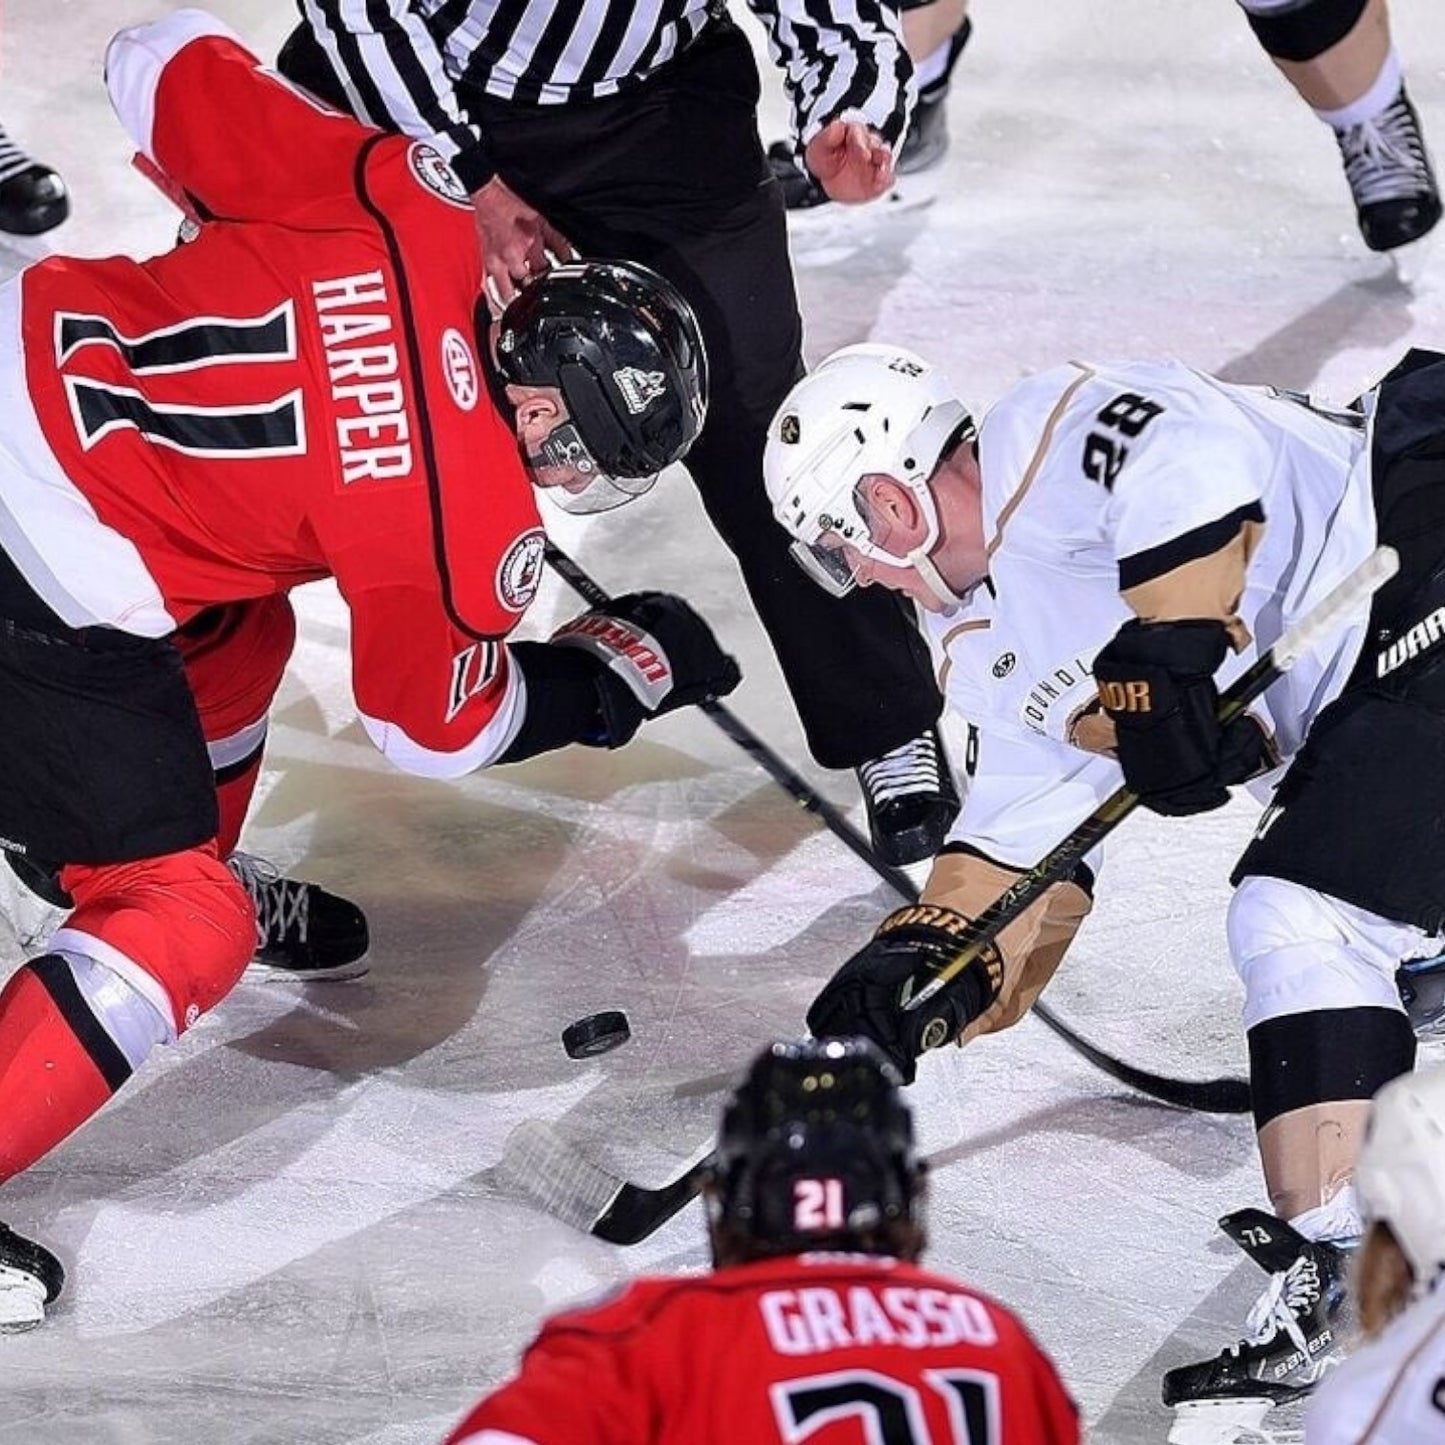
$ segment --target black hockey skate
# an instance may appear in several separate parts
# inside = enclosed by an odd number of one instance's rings
[[[250,895],[257,912],[257,948],[250,971],[299,981],[349,979],[368,972],[369,932],[366,918],[358,906],[312,883],[285,877],[270,862],[236,851],[226,864]]]
[[[943,75],[921,89],[898,156],[897,173],[906,176],[928,170],[941,163],[949,145],[945,100],[949,92],[953,69],[971,34],[972,22],[966,17],[949,42],[949,54]]]
[[[1359,228],[1369,249],[1385,252],[1415,241],[1431,230],[1442,216],[1441,200],[1416,112],[1402,85],[1394,101],[1377,116],[1336,134],[1356,208]]]
[[[251,965],[252,973],[301,980],[342,980],[361,976],[368,971],[369,932],[365,916],[357,906],[313,883],[282,876],[274,864],[238,851],[227,860],[227,866],[249,894],[257,914],[257,950]],[[0,899],[23,952],[42,951],[74,903],[59,884],[56,870],[6,851],[8,873],[0,871],[0,882],[9,885],[11,877],[21,886],[0,887]]]
[[[1445,1042],[1445,953],[1431,958],[1409,960],[1401,964],[1396,974],[1397,987],[1416,1036],[1422,1042]]]
[[[64,1271],[58,1259],[41,1245],[25,1238],[0,1223],[0,1333],[22,1332],[43,1323],[46,1307],[58,1297],[64,1284]]]
[[[1248,1315],[1246,1338],[1214,1357],[1167,1371],[1162,1382],[1163,1403],[1177,1410],[1176,1424],[1168,1439],[1177,1444],[1233,1439],[1237,1429],[1255,1429],[1271,1407],[1306,1396],[1340,1358],[1338,1334],[1344,1322],[1346,1249],[1335,1243],[1307,1240],[1284,1221],[1252,1207],[1224,1216],[1219,1225],[1271,1278],[1270,1285]]]
[[[69,215],[69,200],[64,182],[56,172],[28,155],[0,128],[0,231],[18,235],[39,234],[59,225]]]
[[[937,729],[933,727],[919,737],[855,769],[867,804],[868,823],[874,848],[885,863],[900,865],[923,861],[938,853],[960,808],[959,797]]]

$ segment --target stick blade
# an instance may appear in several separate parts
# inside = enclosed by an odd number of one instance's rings
[[[1252,1107],[1250,1086],[1246,1080],[1227,1076],[1205,1080],[1191,1080],[1162,1076],[1136,1067],[1107,1053],[1079,1035],[1040,1000],[1032,1007],[1034,1016],[1087,1060],[1109,1076],[1148,1096],[1177,1107],[1198,1112],[1229,1114],[1248,1114]]]
[[[680,1211],[700,1192],[702,1181],[713,1159],[709,1153],[672,1182],[653,1189],[630,1183],[588,1159],[543,1120],[527,1120],[515,1127],[505,1143],[498,1173],[559,1221],[615,1245],[629,1246],[642,1242]]]
[[[709,1155],[692,1166],[674,1181],[657,1189],[649,1189],[624,1182],[611,1202],[590,1229],[595,1236],[618,1245],[634,1245],[647,1238],[684,1208],[700,1191],[703,1178],[712,1162]]]
[[[609,1212],[626,1182],[589,1161],[543,1120],[526,1120],[513,1129],[505,1142],[498,1172],[556,1219],[588,1234]]]

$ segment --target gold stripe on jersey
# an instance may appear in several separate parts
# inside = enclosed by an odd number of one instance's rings
[[[1094,370],[1079,363],[1069,363],[1080,370],[1080,376],[1066,388],[1053,407],[1043,427],[1039,441],[1019,485],[1000,512],[995,536],[987,545],[985,555],[990,558],[1002,543],[1004,530],[1011,516],[1022,502],[1042,466],[1058,424],[1079,389],[1096,375]]]

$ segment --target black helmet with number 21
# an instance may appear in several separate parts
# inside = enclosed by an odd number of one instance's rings
[[[847,1250],[915,1258],[923,1243],[919,1211],[925,1166],[915,1153],[911,1116],[901,1097],[899,1074],[873,1044],[861,1038],[776,1043],[759,1055],[725,1111],[707,1194],[715,1257],[719,1263],[813,1250]]]
[[[552,432],[538,461],[595,476],[597,484],[558,502],[573,511],[600,511],[649,490],[661,469],[682,458],[702,430],[707,405],[707,360],[694,310],[672,284],[646,267],[633,262],[584,260],[555,265],[525,287],[504,310],[497,324],[496,359],[503,381],[517,385],[560,388],[569,418]]]

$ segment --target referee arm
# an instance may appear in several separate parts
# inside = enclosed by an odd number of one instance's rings
[[[463,117],[440,45],[421,17],[403,0],[301,0],[304,18],[344,87],[356,114],[378,126],[429,141],[450,164],[472,198],[490,293],[498,309],[515,295],[520,282],[548,267],[548,253],[565,259],[576,253],[569,242],[497,176],[483,135]]]
[[[892,182],[893,153],[905,133],[913,100],[912,67],[903,39],[897,7],[877,0],[858,0],[846,9],[824,0],[746,0],[767,29],[772,56],[781,67],[793,108],[794,128],[809,169],[835,201],[865,201],[883,193]]]

